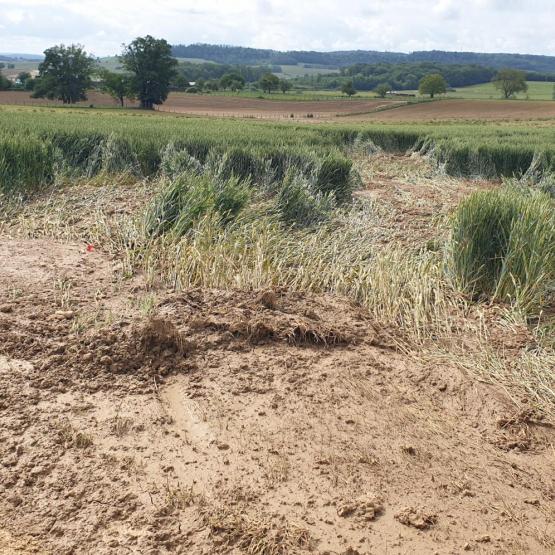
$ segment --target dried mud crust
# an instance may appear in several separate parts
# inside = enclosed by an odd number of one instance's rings
[[[85,246],[44,240],[5,240],[0,243],[0,525],[0,553],[277,553],[457,553],[465,550],[496,553],[550,553],[553,548],[554,489],[551,427],[542,428],[544,443],[529,451],[494,443],[494,434],[526,426],[535,438],[534,414],[516,414],[500,390],[474,382],[448,366],[426,365],[393,350],[390,335],[370,321],[364,311],[338,299],[283,291],[233,292],[191,290],[177,295],[161,290],[147,312],[137,300],[147,293],[139,280],[120,282],[116,263],[97,252],[87,253]]]

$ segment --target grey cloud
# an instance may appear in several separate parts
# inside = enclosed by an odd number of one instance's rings
[[[33,48],[38,51],[58,42],[80,42],[97,55],[116,54],[121,43],[146,33],[161,36],[173,43],[212,42],[281,49],[365,49],[407,51],[418,49],[468,50],[555,54],[555,38],[552,32],[553,7],[552,0],[529,0],[525,2],[510,0],[415,0],[323,0],[304,2],[289,0],[203,0],[159,0],[155,8],[146,0],[82,0],[78,3],[67,0],[20,0],[0,1],[1,50],[10,51]]]

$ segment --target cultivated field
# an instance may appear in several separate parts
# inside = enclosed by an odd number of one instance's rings
[[[300,101],[300,97],[276,93],[263,99],[229,94],[217,94],[203,95],[180,93],[171,93],[167,101],[161,106],[156,108],[160,111],[209,116],[221,116],[256,117],[275,119],[282,119],[286,117],[306,117],[309,113],[311,117],[328,119],[340,115],[371,112],[382,108],[401,105],[406,102],[378,99],[331,99],[324,97],[314,100],[309,97]],[[30,106],[63,105],[59,102],[31,98],[29,93],[17,91],[0,91],[0,104]],[[77,103],[77,106],[118,107],[117,103],[108,95],[92,91],[88,96],[88,100]],[[126,102],[126,107],[137,107],[136,102]]]
[[[498,99],[502,96],[500,91],[495,88],[492,83],[485,83],[483,84],[457,88],[456,91],[448,92],[446,96],[454,98],[477,99]],[[525,100],[554,100],[553,96],[555,83],[551,82],[528,81],[528,92],[516,94],[516,99]]]
[[[368,114],[353,117],[357,119],[396,122],[411,122],[461,120],[490,121],[501,120],[525,122],[531,120],[555,119],[555,102],[551,101],[486,100],[466,100],[444,99],[432,102],[415,103],[404,106],[394,110]]]
[[[312,98],[308,96],[273,94],[261,99],[254,96],[222,94],[201,95],[181,93],[171,93],[167,101],[156,109],[163,112],[203,116],[254,118],[282,120],[288,118],[332,122],[343,118],[354,121],[413,122],[463,120],[488,121],[522,121],[555,119],[555,101],[484,100],[464,100],[448,99],[410,103],[405,100],[367,98],[340,99],[323,96]],[[62,104],[42,99],[32,99],[28,93],[13,91],[0,91],[0,105],[43,106],[48,105],[57,106]],[[87,101],[79,102],[78,106],[110,107],[120,109],[114,100],[106,94],[91,92]],[[137,107],[134,102],[126,102],[128,108]]]
[[[549,122],[374,123],[341,118],[314,125],[114,110],[4,106],[0,107],[0,553],[320,554],[421,553],[552,553],[555,548],[555,339],[555,125]],[[381,116],[455,104],[443,101],[382,111]]]

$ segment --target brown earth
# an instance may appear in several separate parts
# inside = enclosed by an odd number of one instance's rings
[[[305,117],[309,114],[315,118],[329,118],[341,114],[364,113],[394,105],[402,105],[405,101],[373,100],[363,99],[307,101],[280,100],[280,95],[276,93],[276,100],[236,97],[217,95],[202,95],[178,93],[170,93],[167,101],[161,106],[156,109],[161,112],[166,112],[212,116],[262,117],[272,119],[290,118],[292,113],[295,117]],[[0,104],[43,105],[60,105],[63,103],[31,98],[29,93],[18,91],[0,91]],[[75,104],[79,106],[116,106],[114,99],[108,95],[92,91],[88,96],[88,100]],[[132,102],[125,102],[128,107],[136,107],[138,103]]]
[[[345,118],[345,121],[359,120],[370,121],[397,122],[442,121],[455,120],[476,120],[477,122],[487,120],[500,120],[521,121],[548,119],[555,119],[555,102],[549,101],[488,100],[454,100],[449,99],[402,106],[392,110],[386,110],[374,113],[353,116]]]
[[[371,112],[392,106],[402,105],[406,102],[401,102],[386,100],[361,100],[363,99],[304,101],[255,99],[249,98],[220,96],[173,94],[168,98],[168,102],[158,108],[159,111],[216,116],[247,116],[272,118],[305,117],[309,115],[316,118],[328,118],[340,115]]]
[[[125,278],[118,259],[74,239],[52,238],[53,215],[37,221],[31,231],[3,225],[0,237],[0,553],[70,554],[169,553],[351,554],[390,553],[553,553],[555,532],[554,429],[530,413],[519,412],[500,387],[487,385],[447,363],[396,351],[396,330],[382,328],[363,309],[339,298],[280,290],[266,291],[173,290],[146,287],[142,277]],[[360,194],[371,196],[388,210],[392,229],[407,222],[404,233],[426,239],[434,215],[420,214],[413,227],[411,213],[396,221],[402,203],[436,206],[438,215],[448,212],[449,196],[460,198],[454,179],[439,189],[421,160],[384,157],[362,168],[366,186]],[[86,229],[99,206],[100,185],[70,189],[67,203],[77,225]],[[117,213],[129,209],[128,196],[137,202],[135,187],[111,189],[105,208]],[[464,191],[492,184],[463,182]],[[50,195],[43,202],[62,204]]]
[[[309,101],[281,100],[276,92],[276,100],[212,95],[200,95],[180,93],[171,93],[165,103],[156,109],[161,112],[188,114],[198,116],[239,117],[274,119],[295,118],[310,121],[309,114],[317,121],[336,121],[341,122],[360,121],[407,122],[460,120],[493,121],[497,120],[520,121],[551,119],[555,118],[555,102],[546,101],[490,100],[459,100],[451,99],[413,104],[408,104],[404,101],[362,99]],[[61,105],[61,103],[39,99],[32,99],[28,93],[20,91],[0,91],[0,104],[37,105]],[[117,106],[110,96],[96,92],[91,92],[87,101],[77,103],[76,106]],[[136,107],[137,103],[127,102],[127,107]]]

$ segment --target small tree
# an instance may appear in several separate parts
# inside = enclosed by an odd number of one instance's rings
[[[259,82],[260,87],[264,92],[268,92],[270,95],[273,90],[275,90],[280,86],[280,79],[275,75],[271,73],[265,73],[261,78]]]
[[[218,91],[219,89],[219,85],[218,81],[214,80],[210,80],[205,83],[205,89],[208,91]]]
[[[171,55],[171,47],[165,39],[156,39],[148,34],[146,37],[138,37],[128,45],[125,45],[120,60],[124,68],[133,74],[132,83],[133,92],[140,102],[141,108],[151,109],[156,105],[162,104],[168,97],[170,82],[176,73],[175,68],[178,61]]]
[[[220,79],[219,83],[220,87],[224,90],[228,89],[235,90],[239,90],[244,88],[245,84],[245,80],[243,76],[236,72],[231,72],[223,75]]]
[[[0,90],[7,90],[11,88],[11,81],[2,74],[1,69],[0,72]]]
[[[349,98],[358,93],[355,89],[351,80],[349,80],[342,85],[341,90],[342,93],[347,95]]]
[[[81,45],[72,45],[67,47],[62,44],[45,50],[44,59],[39,66],[39,76],[35,86],[33,97],[63,100],[64,104],[76,103],[80,100],[86,100],[86,90],[92,86],[91,76],[95,65],[94,59],[86,53]]]
[[[284,94],[290,90],[291,90],[292,86],[289,80],[285,79],[282,79],[281,78],[279,87],[283,94]]]
[[[123,108],[126,98],[130,100],[134,99],[134,95],[132,83],[132,77],[128,74],[115,73],[108,70],[104,70],[99,74],[102,80],[101,89],[115,99]]]
[[[232,80],[229,85],[230,90],[234,92],[237,92],[244,89],[245,84],[244,80]]]
[[[25,85],[26,81],[32,78],[31,74],[29,72],[23,71],[21,72],[19,72],[17,76],[17,79],[21,85]]]
[[[172,89],[180,91],[183,91],[187,89],[190,85],[189,86],[189,81],[186,79],[184,75],[178,74],[180,75],[177,75],[173,78],[172,79],[170,84]]]
[[[430,74],[425,76],[420,80],[419,85],[419,93],[422,95],[429,94],[431,99],[437,94],[442,94],[446,93],[447,89],[447,84],[444,78],[441,74]]]
[[[498,71],[492,80],[494,87],[502,92],[506,100],[519,92],[525,92],[528,90],[528,86],[526,82],[526,77],[523,71],[511,69],[503,69]]]
[[[374,90],[374,92],[381,98],[385,98],[391,89],[390,85],[386,83],[380,83]]]

